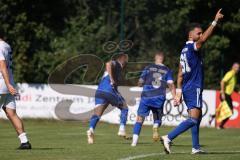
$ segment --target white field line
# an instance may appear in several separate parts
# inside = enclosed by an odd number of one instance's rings
[[[118,159],[121,160],[133,160],[137,159],[142,158],[152,157],[162,155],[166,155],[166,153],[162,152],[160,153],[155,153],[143,154],[132,156],[131,156],[124,158]],[[225,154],[234,153],[239,153],[240,155],[240,151],[209,151],[205,153],[207,154],[222,153],[222,154],[227,153]],[[190,152],[173,152],[175,153],[171,153],[174,154],[190,154]]]
[[[163,153],[156,153],[144,154],[133,156],[131,156],[124,158],[118,160],[132,160],[142,158],[151,157],[160,155],[164,155],[166,153],[161,152]]]

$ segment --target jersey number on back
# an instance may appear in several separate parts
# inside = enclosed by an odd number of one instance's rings
[[[153,73],[153,77],[154,81],[152,81],[152,86],[155,88],[159,88],[161,85],[162,75],[159,73]]]
[[[186,53],[182,53],[180,59],[180,63],[182,67],[182,72],[184,73],[191,72],[191,69],[188,63],[188,62],[187,58]]]

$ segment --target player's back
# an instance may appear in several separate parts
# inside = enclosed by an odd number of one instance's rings
[[[0,60],[5,60],[5,61],[7,68],[9,76],[10,82],[13,86],[14,84],[12,69],[12,51],[10,45],[8,44],[4,41],[0,41]],[[5,83],[2,73],[0,73],[0,83],[1,87],[0,90],[0,94],[9,93],[9,92]]]
[[[118,86],[121,80],[122,67],[120,63],[117,61],[112,61],[113,68],[112,73],[113,78],[115,81],[115,85]],[[103,76],[98,86],[98,89],[105,90],[109,90],[109,89],[111,90],[112,89],[111,80],[110,82],[110,77],[107,71],[105,71]]]
[[[162,104],[162,101],[165,101],[167,84],[169,81],[173,81],[172,73],[170,69],[164,65],[151,64],[144,69],[140,78],[144,83],[143,84],[143,91],[141,97],[142,102],[153,107],[160,107],[160,104]]]
[[[202,89],[203,87],[204,74],[203,71],[203,64],[201,54],[197,51],[196,44],[192,41],[188,41],[182,50],[180,58],[180,63],[182,67],[183,79],[183,83],[182,87],[183,91],[186,90],[188,90],[198,88]]]

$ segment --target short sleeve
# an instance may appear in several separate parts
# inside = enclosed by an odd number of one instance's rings
[[[167,83],[171,84],[174,83],[173,76],[173,74],[171,70],[170,69],[167,73],[167,78],[166,76]]]
[[[0,60],[5,60],[4,51],[4,49],[3,51],[0,47]]]
[[[140,76],[139,81],[140,83],[144,83],[146,79],[147,73],[148,75],[148,71],[147,67],[145,67]]]
[[[227,72],[222,80],[225,82],[228,82],[233,76],[233,72],[229,71],[231,72]]]
[[[196,45],[197,45],[195,41],[193,44],[193,47],[194,51],[198,51],[198,49]]]
[[[194,51],[198,51],[196,44],[196,42],[192,43],[190,43],[189,46],[190,49]]]

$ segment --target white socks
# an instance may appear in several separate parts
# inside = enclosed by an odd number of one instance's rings
[[[119,131],[125,131],[125,125],[121,124],[119,128]]]
[[[159,127],[158,123],[154,123],[153,126],[153,128],[158,128]]]
[[[89,132],[90,130],[93,134],[94,133],[94,129],[93,128],[89,128]]]
[[[132,146],[136,146],[136,145],[138,141],[139,135],[135,134],[133,134],[132,145]]]
[[[21,143],[27,143],[28,141],[28,139],[25,132],[24,132],[17,137],[19,138]]]

